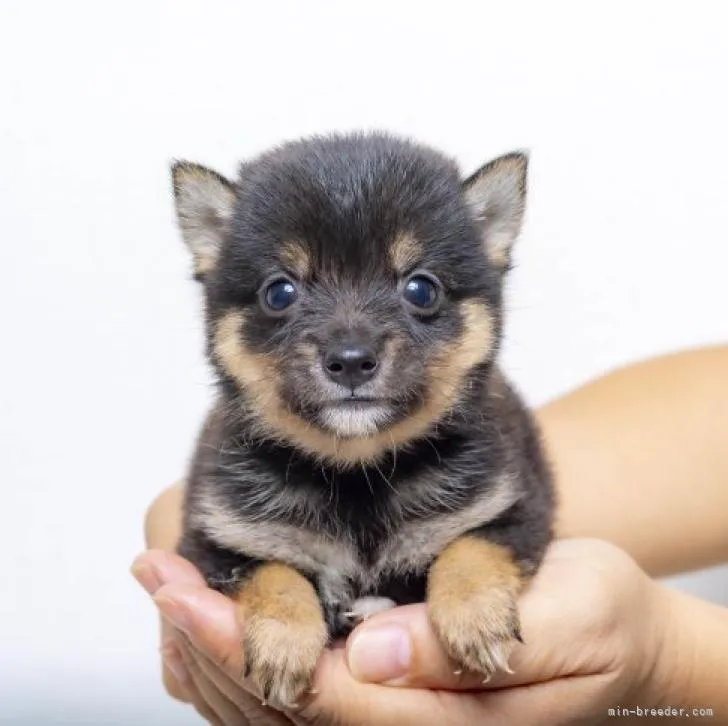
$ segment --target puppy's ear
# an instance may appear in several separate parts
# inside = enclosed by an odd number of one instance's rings
[[[525,209],[527,180],[528,157],[526,153],[516,152],[495,159],[484,166],[463,182],[464,193],[481,235],[488,258],[499,268],[505,269],[509,266],[511,248],[521,229]]]
[[[216,172],[200,165],[184,161],[176,161],[171,168],[177,216],[183,240],[193,255],[196,280],[202,280],[215,266],[228,223],[233,213],[235,201],[235,185]]]

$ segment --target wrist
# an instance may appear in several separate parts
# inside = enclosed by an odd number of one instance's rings
[[[724,687],[724,674],[728,666],[728,610],[654,582],[654,605],[652,609],[653,622],[649,626],[648,636],[651,642],[640,676],[638,697],[644,705],[654,707],[664,706],[692,708],[713,708],[716,713],[722,713],[728,706],[728,696]]]
[[[676,699],[684,698],[685,683],[692,678],[690,672],[693,659],[693,645],[684,627],[684,618],[683,605],[674,591],[657,582],[652,581],[650,589],[650,606],[642,623],[637,623],[638,627],[643,628],[647,642],[632,696],[633,703],[648,707],[655,707],[668,703],[677,703]]]

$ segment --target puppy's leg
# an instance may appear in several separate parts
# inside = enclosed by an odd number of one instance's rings
[[[244,634],[244,652],[246,673],[260,690],[266,703],[281,707],[293,707],[296,701],[309,687],[318,660],[327,642],[328,634],[320,601],[312,584],[296,570],[284,564],[266,563],[256,568],[234,598],[239,604],[243,620]]]
[[[526,574],[509,547],[492,542],[479,534],[457,539],[446,548],[431,566],[428,581],[427,603],[432,624],[446,650],[458,667],[483,674],[487,681],[497,669],[508,670],[508,657],[520,635],[516,598],[526,579]]]

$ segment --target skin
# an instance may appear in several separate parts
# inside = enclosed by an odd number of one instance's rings
[[[180,534],[181,486],[168,489],[152,504],[145,523],[149,550],[134,562],[133,573],[153,598],[161,613],[165,687],[175,697],[192,703],[209,722],[219,724],[393,724],[532,723],[549,724],[608,723],[608,707],[634,705],[714,708],[716,718],[728,719],[728,700],[723,675],[728,665],[728,610],[665,588],[650,578],[728,561],[728,453],[724,435],[728,412],[728,347],[716,347],[654,359],[614,372],[549,404],[537,412],[557,478],[561,504],[557,531],[561,539],[550,548],[541,571],[519,602],[524,642],[511,657],[512,674],[499,674],[485,686],[467,675],[456,675],[431,630],[423,605],[404,606],[372,618],[321,658],[312,694],[298,711],[283,715],[261,705],[259,697],[243,679],[242,626],[232,602],[209,589],[193,566],[172,552]],[[378,656],[365,660],[368,644]]]
[[[728,346],[717,346],[672,354],[632,365],[602,377],[549,404],[537,412],[556,475],[561,502],[558,530],[561,537],[595,537],[608,540],[628,552],[651,576],[664,576],[728,561],[728,448],[726,444],[726,423],[728,419]]]

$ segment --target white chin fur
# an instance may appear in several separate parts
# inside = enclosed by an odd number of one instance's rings
[[[385,407],[373,406],[345,408],[335,407],[327,408],[321,415],[323,425],[336,434],[343,437],[357,437],[374,435],[386,421],[389,413]]]

